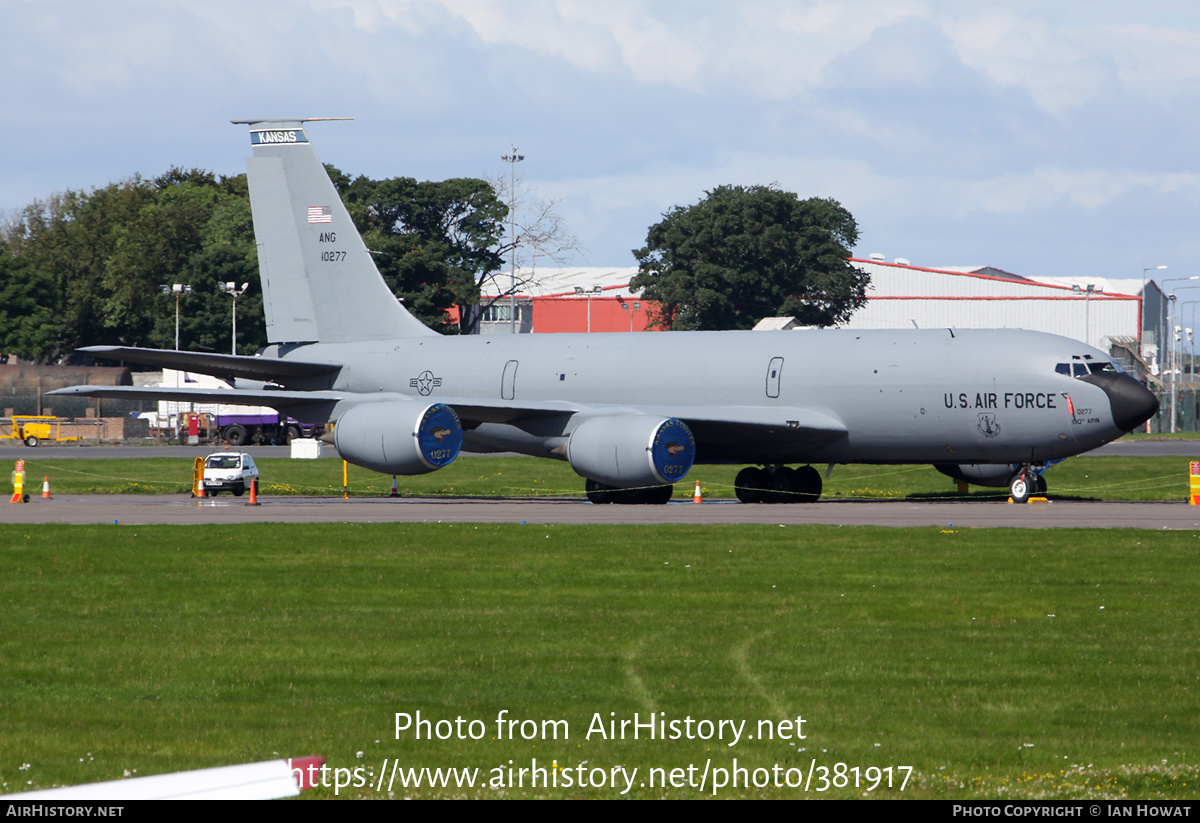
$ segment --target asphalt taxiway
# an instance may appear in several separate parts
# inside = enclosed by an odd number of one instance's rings
[[[204,444],[195,446],[179,445],[108,445],[100,446],[72,444],[56,444],[45,442],[35,448],[28,448],[18,443],[0,443],[0,461],[24,459],[95,459],[175,457],[192,458],[223,450],[224,445]],[[1200,459],[1200,440],[1189,439],[1159,440],[1127,440],[1121,439],[1086,453],[1087,456],[1180,456]],[[286,446],[253,446],[230,447],[230,449],[250,453],[256,460],[272,457],[285,458],[290,456],[290,448]],[[338,459],[334,449],[326,444],[323,450],[324,459]]]
[[[48,500],[34,496],[27,504],[5,504],[0,521],[17,524],[59,523],[144,525],[242,524],[252,522],[303,523],[334,522],[363,523],[410,522],[549,524],[744,524],[791,525],[813,524],[961,528],[970,527],[1200,529],[1200,506],[1175,503],[1060,501],[1014,505],[1001,500],[953,502],[940,501],[828,502],[793,505],[740,504],[735,502],[673,503],[663,506],[594,505],[578,499],[547,500],[435,499],[260,497],[258,506],[247,505],[246,498],[223,497],[198,499],[177,495],[60,495]]]
[[[1200,507],[1179,503],[1060,501],[1014,505],[997,498],[985,501],[829,501],[797,505],[746,505],[731,501],[673,502],[665,506],[593,505],[580,499],[397,499],[370,497],[259,497],[261,506],[246,506],[246,498],[221,497],[202,500],[170,495],[59,495],[48,501],[35,495],[29,503],[5,505],[0,522],[20,523],[161,524],[191,525],[211,523],[280,522],[424,522],[562,524],[802,524],[961,527],[1200,529]],[[107,457],[192,457],[209,452],[211,447],[166,446],[112,447],[40,446],[35,449],[0,445],[0,460],[24,457],[79,459]],[[1091,453],[1097,455],[1120,454],[1200,456],[1200,441],[1119,441]],[[288,447],[249,447],[255,457],[287,457]]]

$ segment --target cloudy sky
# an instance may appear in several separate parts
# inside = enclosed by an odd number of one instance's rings
[[[312,124],[308,131],[322,159],[352,174],[438,179],[506,174],[501,157],[515,143],[526,159],[518,168],[526,184],[552,199],[586,250],[573,263],[624,267],[665,210],[694,202],[719,184],[774,184],[803,196],[833,197],[852,211],[860,227],[859,257],[877,252],[923,265],[989,265],[1026,275],[1137,278],[1145,266],[1169,265],[1167,277],[1200,274],[1200,11],[1182,2],[1091,0],[952,2],[945,0],[768,0],[660,2],[649,0],[153,0],[0,0],[0,50],[9,73],[0,93],[0,212],[7,213],[59,190],[92,188],[139,173],[151,177],[174,165],[236,174],[249,150],[247,133],[228,120],[256,116],[354,116],[353,123]]]

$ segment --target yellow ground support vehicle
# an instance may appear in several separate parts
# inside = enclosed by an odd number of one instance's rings
[[[65,436],[61,434],[62,421],[58,417],[50,416],[14,415],[7,426],[8,431],[0,431],[0,438],[22,440],[26,446],[35,447],[42,440],[63,442],[80,440],[78,436],[69,435]],[[4,424],[0,424],[0,428],[5,428]]]

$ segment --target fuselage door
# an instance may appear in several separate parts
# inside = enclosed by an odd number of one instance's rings
[[[766,395],[770,398],[778,398],[780,391],[780,381],[782,368],[784,360],[782,357],[776,357],[771,359],[768,367],[766,379]]]
[[[514,360],[510,360],[505,365],[502,378],[501,397],[506,400],[511,400],[515,398],[515,383],[518,365],[518,361]]]

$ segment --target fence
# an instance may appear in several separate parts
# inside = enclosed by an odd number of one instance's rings
[[[1175,432],[1200,432],[1200,387],[1189,386],[1177,389],[1175,400]],[[1170,389],[1156,393],[1160,403],[1159,413],[1149,421],[1149,433],[1171,433],[1172,398]]]

